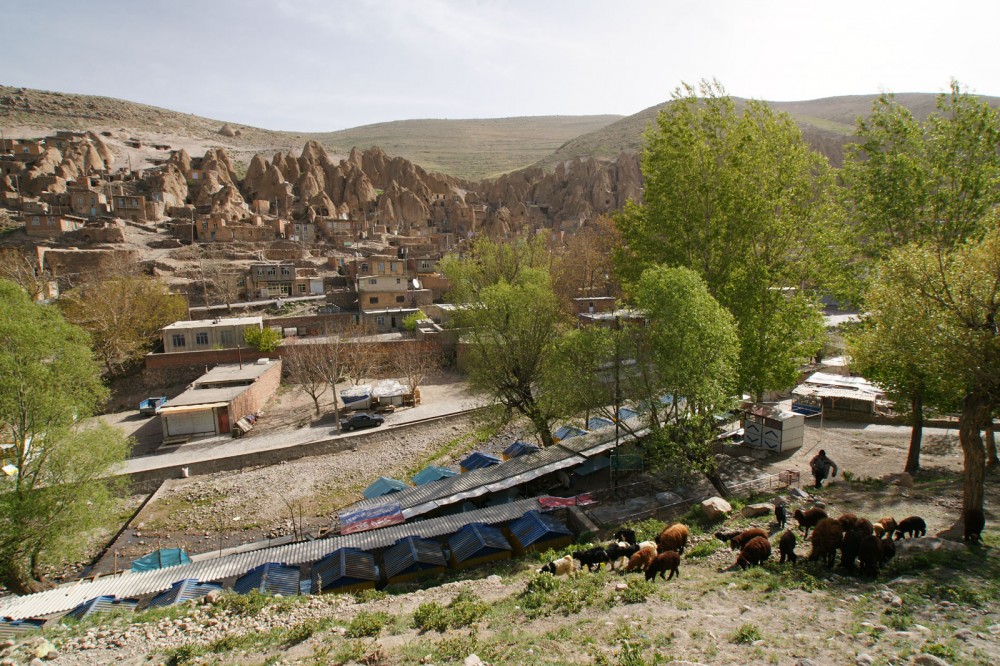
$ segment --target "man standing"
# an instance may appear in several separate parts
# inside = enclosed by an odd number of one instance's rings
[[[814,456],[810,462],[810,467],[815,480],[815,488],[821,488],[823,479],[824,481],[832,470],[832,477],[836,477],[838,470],[838,466],[826,455],[825,450],[820,450],[816,456]]]

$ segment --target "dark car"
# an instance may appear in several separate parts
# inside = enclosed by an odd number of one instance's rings
[[[380,426],[385,422],[382,416],[375,414],[360,413],[353,415],[341,423],[343,431],[353,431],[353,430]]]

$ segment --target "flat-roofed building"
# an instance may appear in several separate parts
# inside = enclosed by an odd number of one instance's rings
[[[161,329],[164,345],[164,352],[168,353],[233,348],[247,345],[244,341],[244,331],[248,328],[263,329],[263,319],[260,315],[251,317],[221,318],[210,320],[178,321]]]

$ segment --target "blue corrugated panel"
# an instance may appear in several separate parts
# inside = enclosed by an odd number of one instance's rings
[[[27,632],[39,629],[44,625],[45,621],[33,619],[15,620],[8,620],[4,619],[0,621],[0,639],[12,639],[16,636],[23,634]]]
[[[472,523],[462,528],[447,541],[456,562],[460,563],[464,561],[503,551],[509,551],[513,549],[499,529],[480,523]]]
[[[526,454],[538,452],[540,449],[537,445],[519,440],[514,442],[503,451],[503,456],[507,459],[514,458]]]
[[[160,549],[150,553],[134,561],[131,566],[131,571],[146,571],[192,563],[186,552],[179,548],[173,548],[171,549]]]
[[[584,463],[573,469],[573,473],[577,475],[584,476],[589,475],[601,470],[605,469],[610,466],[610,461],[608,457],[604,456],[596,456],[589,459]]]
[[[587,431],[570,425],[563,425],[552,434],[556,442],[578,436],[587,434]]]
[[[501,459],[493,455],[477,451],[471,454],[464,460],[460,463],[460,467],[465,471],[469,471],[492,466],[500,463]]]
[[[384,552],[384,559],[385,577],[389,579],[397,575],[419,571],[425,569],[439,568],[448,565],[440,543],[411,536],[402,539]]]
[[[173,584],[170,589],[155,596],[149,603],[149,607],[164,607],[203,597],[213,590],[221,590],[223,586],[213,583],[202,583],[194,579],[184,579]]]
[[[311,577],[312,581],[312,590],[316,593],[327,590],[336,589],[367,583],[375,583],[378,579],[378,573],[372,554],[355,548],[339,548],[313,564]]]
[[[458,472],[446,467],[436,466],[431,465],[425,468],[413,476],[410,480],[416,485],[421,485],[442,479],[457,476]]]
[[[301,576],[299,567],[286,565],[275,562],[271,562],[259,566],[251,570],[237,580],[233,587],[234,591],[240,594],[246,594],[255,589],[267,594],[280,594],[284,596],[293,596],[299,593]]]
[[[370,499],[406,489],[410,486],[401,481],[383,476],[378,479],[363,491],[363,495],[366,499]]]
[[[610,419],[602,417],[593,417],[588,421],[586,426],[588,430],[592,431],[614,426],[614,422]]]
[[[134,610],[139,602],[135,599],[118,599],[113,596],[99,596],[86,601],[75,608],[68,615],[77,619],[81,620],[90,615],[96,613],[101,613],[121,609]]]
[[[529,511],[520,518],[512,522],[508,528],[512,538],[522,550],[543,545],[549,542],[572,540],[574,534],[566,525],[549,515],[540,513],[536,511]]]

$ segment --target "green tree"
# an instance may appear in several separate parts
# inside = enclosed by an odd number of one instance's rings
[[[656,392],[643,397],[642,404],[650,405],[652,434],[646,446],[655,466],[696,470],[704,473],[720,493],[729,494],[718,475],[712,449],[715,431],[713,415],[730,408],[734,402],[739,354],[739,341],[734,317],[712,297],[704,281],[692,269],[659,267],[646,269],[634,289],[637,307],[648,315],[648,325],[643,332],[648,337],[652,370],[656,378]],[[662,410],[662,418],[656,415],[663,395],[669,397]]]
[[[840,219],[829,166],[823,157],[809,148],[791,117],[773,112],[765,102],[747,101],[739,108],[717,83],[702,83],[697,89],[689,85],[675,93],[673,102],[657,116],[656,124],[647,131],[642,160],[645,186],[644,205],[629,205],[616,219],[625,243],[616,255],[616,266],[626,283],[634,283],[646,268],[658,264],[691,268],[704,279],[710,292],[736,319],[740,339],[739,388],[760,398],[765,391],[786,388],[794,383],[799,365],[823,344],[822,318],[812,291],[823,284],[837,284],[832,277],[841,259],[836,235]]]
[[[482,239],[475,243],[466,259],[448,257],[441,264],[453,287],[450,298],[460,306],[454,319],[462,331],[467,350],[466,365],[471,383],[491,396],[495,404],[529,419],[544,445],[553,444],[551,429],[554,420],[564,415],[564,410],[556,396],[541,391],[546,373],[551,371],[555,341],[568,321],[552,288],[547,254],[537,240],[506,245]]]
[[[108,375],[113,376],[124,371],[129,364],[141,359],[152,348],[160,329],[169,324],[185,318],[187,310],[183,297],[170,293],[164,284],[147,276],[138,275],[106,278],[87,282],[63,295],[58,302],[68,320],[89,332],[95,354],[104,364]]]
[[[80,427],[81,420],[95,412],[106,398],[98,366],[93,358],[86,332],[66,322],[56,308],[33,304],[23,290],[7,281],[0,281],[0,442],[4,442],[4,465],[11,465],[12,475],[0,474],[0,583],[16,594],[32,593],[46,587],[43,575],[47,565],[57,565],[82,554],[86,542],[82,537],[103,521],[113,507],[112,492],[114,484],[105,478],[110,467],[124,459],[130,446],[123,435],[108,426]]]
[[[276,350],[281,344],[282,340],[281,334],[269,327],[259,328],[249,327],[244,330],[244,340],[250,347],[259,352],[264,353],[270,353]]]
[[[983,509],[986,450],[982,434],[1000,397],[1000,282],[997,278],[1000,273],[1000,218],[994,211],[985,222],[992,228],[983,239],[967,241],[949,250],[930,244],[912,244],[896,251],[883,266],[879,279],[888,288],[909,295],[917,313],[927,319],[914,328],[914,333],[929,336],[928,346],[936,349],[941,361],[937,366],[945,384],[961,388],[955,397],[961,404],[959,435],[964,457],[963,510]]]
[[[405,317],[402,322],[402,327],[405,331],[412,332],[416,330],[417,323],[422,320],[428,319],[427,315],[422,311],[419,310]]]
[[[987,228],[982,219],[1000,200],[1000,114],[981,99],[963,91],[958,83],[952,80],[949,92],[938,96],[936,110],[922,124],[889,93],[876,99],[870,117],[858,119],[857,143],[850,147],[843,172],[848,204],[856,222],[852,243],[866,260],[861,262],[857,285],[864,285],[867,276],[879,276],[878,263],[906,244],[921,243],[945,252],[969,239],[980,238]],[[953,392],[940,385],[941,375],[934,366],[934,355],[940,349],[927,347],[928,336],[916,332],[915,326],[926,320],[908,294],[891,294],[892,284],[878,277],[863,299],[872,316],[851,350],[858,371],[883,385],[910,416],[913,427],[906,469],[911,472],[918,470],[924,407],[953,408]]]

